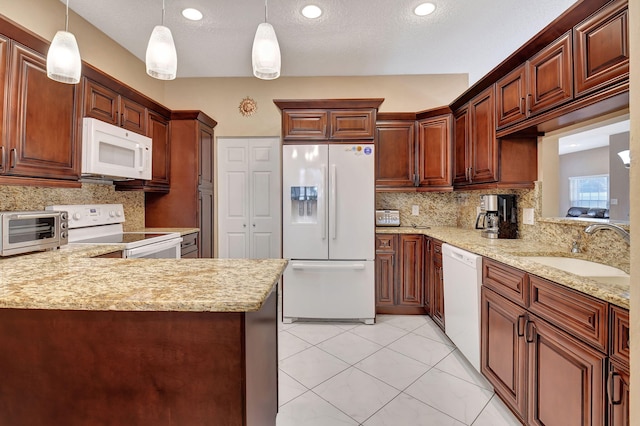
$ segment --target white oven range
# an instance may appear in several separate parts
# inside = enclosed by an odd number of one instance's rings
[[[64,211],[68,212],[68,244],[126,244],[123,253],[123,258],[180,258],[181,251],[180,247],[182,239],[179,233],[171,232],[123,232],[123,224],[125,220],[123,204],[84,204],[82,205],[55,205],[47,206],[46,210]]]

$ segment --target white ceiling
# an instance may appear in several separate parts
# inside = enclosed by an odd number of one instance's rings
[[[274,26],[282,53],[282,76],[342,76],[469,73],[469,83],[473,84],[573,4],[576,0],[431,0],[438,7],[432,15],[420,18],[412,13],[421,0],[270,0],[268,4],[268,22]],[[238,77],[251,76],[251,48],[257,25],[264,21],[264,0],[166,0],[165,25],[172,30],[178,53],[178,77]],[[69,7],[143,61],[152,27],[161,23],[162,0],[70,0]],[[311,3],[320,6],[325,12],[318,20],[310,21],[299,13],[302,7]],[[195,7],[204,13],[204,20],[197,22],[186,21],[180,13],[185,7]],[[73,33],[73,19],[69,29]]]
[[[567,154],[601,147],[605,146],[609,146],[610,136],[621,133],[630,131],[630,121],[627,116],[620,121],[582,131],[578,130],[573,134],[559,138],[559,155]]]

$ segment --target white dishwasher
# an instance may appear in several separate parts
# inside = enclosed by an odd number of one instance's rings
[[[447,244],[442,245],[443,260],[444,304],[445,332],[476,370],[480,371],[480,292],[482,280],[482,256],[477,255]]]

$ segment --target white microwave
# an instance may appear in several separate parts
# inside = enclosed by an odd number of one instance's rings
[[[150,180],[152,175],[152,139],[136,133],[93,118],[83,118],[82,157],[82,177],[95,177],[113,180],[122,180],[135,179]]]

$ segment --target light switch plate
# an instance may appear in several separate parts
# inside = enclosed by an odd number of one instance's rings
[[[534,225],[534,209],[532,208],[524,208],[523,211],[523,224],[532,225]]]
[[[419,214],[419,206],[417,205],[413,205],[412,208],[412,215],[414,216],[418,216]]]

